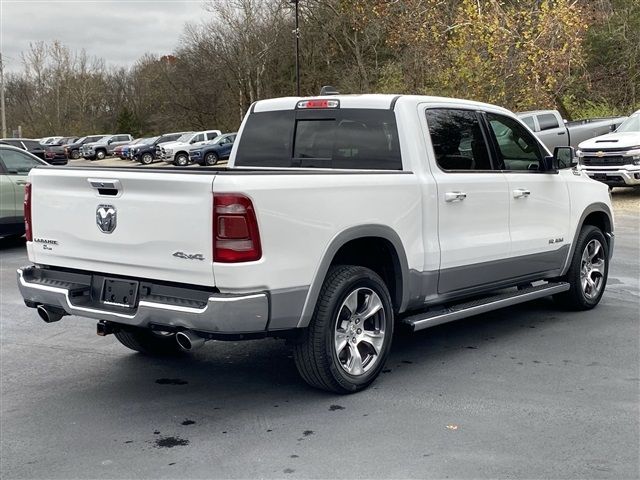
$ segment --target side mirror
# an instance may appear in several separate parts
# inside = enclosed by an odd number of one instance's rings
[[[113,143],[113,141],[114,140],[110,139],[107,141],[107,145],[108,143],[109,145]]]
[[[554,152],[552,159],[552,169],[555,170],[571,168],[575,167],[578,163],[576,153],[574,148],[569,146],[558,146],[560,147],[555,147]]]
[[[618,125],[616,124],[611,124],[609,127],[610,132],[615,132],[617,129]]]

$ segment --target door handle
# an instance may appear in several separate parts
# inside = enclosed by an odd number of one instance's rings
[[[556,134],[560,136],[565,135],[565,132],[564,131],[563,132],[559,132]]]
[[[446,192],[445,195],[445,202],[448,202],[461,201],[465,199],[467,195],[465,193],[458,191],[454,191],[456,192]]]
[[[18,180],[15,182],[16,184],[17,185],[23,186],[27,184],[29,182],[22,180]]]
[[[530,196],[531,192],[529,190],[525,189],[516,189],[514,190],[513,191],[513,197],[516,198],[521,198]]]

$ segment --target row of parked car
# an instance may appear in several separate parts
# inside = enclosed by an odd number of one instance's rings
[[[152,137],[133,138],[130,134],[108,134],[79,137],[48,137],[44,139],[1,139],[0,143],[14,146],[27,151],[52,165],[64,165],[71,159],[101,160],[110,156],[139,162],[146,165],[158,162],[171,163],[178,166],[186,166],[192,163],[208,166],[216,165],[218,161],[228,159],[236,136],[236,132],[224,134],[219,130],[207,130],[169,133]]]

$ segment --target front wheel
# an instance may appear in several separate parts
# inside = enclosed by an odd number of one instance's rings
[[[71,153],[71,158],[75,160],[76,159],[80,158],[80,154],[78,150],[73,150]]]
[[[586,310],[594,308],[600,301],[605,289],[608,275],[609,248],[603,233],[595,226],[588,225],[583,227],[578,237],[575,249],[568,272],[564,278],[570,285],[570,290],[556,295],[553,298],[560,304],[573,310]]]
[[[151,165],[149,164],[153,163],[153,157],[150,153],[146,153],[142,155],[141,159],[141,163],[145,165]]]
[[[174,356],[183,353],[175,338],[175,334],[162,332],[155,332],[149,329],[139,328],[131,328],[133,329],[121,330],[114,334],[118,341],[126,347],[130,349],[147,355],[156,356]]]
[[[106,152],[102,150],[98,150],[96,153],[95,158],[98,158],[96,159],[101,160],[105,158],[106,156]]]
[[[205,156],[205,164],[208,166],[215,166],[218,162],[219,159],[216,153],[213,152],[209,153]]]
[[[187,166],[188,164],[188,157],[185,153],[181,153],[176,156],[175,161],[175,165],[180,166]]]
[[[382,370],[390,349],[393,332],[394,318],[390,296],[383,280],[374,272],[366,268],[357,266],[336,266],[331,268],[323,284],[311,322],[294,348],[294,357],[297,368],[304,380],[313,387],[339,393],[352,393],[362,390],[371,384]]]

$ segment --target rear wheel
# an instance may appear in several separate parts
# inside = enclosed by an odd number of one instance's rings
[[[578,238],[572,260],[567,274],[564,278],[570,285],[570,289],[553,297],[561,305],[574,310],[587,310],[595,307],[599,302],[605,290],[608,274],[608,267],[609,251],[607,242],[601,230],[594,226],[588,225],[583,227]]]
[[[153,156],[149,153],[144,153],[141,158],[141,162],[145,165],[149,165],[149,164],[153,163]]]
[[[115,337],[125,346],[130,349],[147,355],[158,356],[173,356],[183,353],[176,340],[175,335],[171,333],[157,332],[148,329],[140,328],[121,330],[115,333]]]
[[[213,166],[217,164],[219,159],[216,153],[214,152],[209,152],[205,157],[205,164],[208,166]]]
[[[339,393],[352,393],[364,389],[373,382],[383,368],[390,348],[393,331],[393,310],[388,290],[382,279],[374,272],[366,268],[357,266],[337,266],[331,268],[322,287],[311,322],[294,348],[294,358],[299,372],[305,381],[314,387]]]

